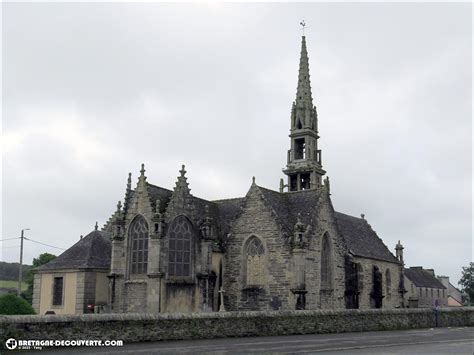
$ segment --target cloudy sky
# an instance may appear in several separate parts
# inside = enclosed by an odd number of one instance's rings
[[[124,194],[129,170],[135,185],[143,161],[149,182],[172,189],[182,162],[186,167],[193,194],[209,200],[245,196],[254,174],[259,185],[277,190],[289,147],[290,106],[295,97],[301,37],[299,22],[305,19],[313,93],[318,110],[323,164],[331,179],[332,198],[336,210],[358,216],[362,213],[392,251],[398,239],[404,244],[407,266],[421,265],[451,277],[454,284],[459,279],[461,267],[472,260],[472,135],[471,4],[363,4],[349,3],[327,4],[223,4],[209,3],[177,4],[75,3],[23,4],[3,3],[3,86],[2,239],[17,237],[24,227],[28,238],[65,249],[92,230],[95,222],[105,223]],[[56,253],[60,250],[25,241],[25,262],[44,252]],[[2,261],[18,261],[18,240],[2,242]]]

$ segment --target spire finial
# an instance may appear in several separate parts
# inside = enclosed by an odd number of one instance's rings
[[[179,171],[181,175],[181,177],[184,177],[186,173],[185,166],[186,165],[182,164],[182,169]]]
[[[131,184],[132,178],[131,180],[132,174],[130,171],[128,175],[127,186],[127,190],[131,190]]]
[[[146,169],[145,171],[145,167],[144,163],[141,164],[141,168],[140,172],[141,176],[144,176]]]
[[[98,224],[97,220],[94,227],[95,231],[99,230],[98,229]]]
[[[252,184],[255,184],[255,176],[253,176],[252,179]]]
[[[296,106],[302,108],[307,106],[309,110],[313,108],[309,68],[309,61],[307,48],[304,34],[302,37],[301,46],[299,67],[298,80],[296,100]],[[304,121],[300,123],[304,125]]]
[[[122,204],[120,200],[119,200],[117,204],[117,212],[120,212],[122,207]]]
[[[305,27],[306,25],[304,20],[303,19],[300,23],[301,28],[303,37],[304,37],[304,33]]]

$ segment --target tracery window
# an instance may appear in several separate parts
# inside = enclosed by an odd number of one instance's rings
[[[190,221],[185,216],[178,216],[171,224],[168,232],[169,240],[168,276],[175,277],[191,277],[191,257],[192,247],[193,227]]]
[[[322,243],[321,256],[321,289],[327,290],[332,288],[332,268],[331,266],[332,262],[331,247],[330,243],[329,234],[325,233],[323,237]]]
[[[391,295],[391,274],[389,269],[387,269],[386,272],[386,295],[389,296]]]
[[[263,244],[259,238],[253,236],[247,241],[246,254],[247,258],[246,263],[246,284],[250,286],[264,285],[265,275],[265,267],[264,258],[265,250]]]
[[[147,274],[148,252],[148,239],[149,235],[148,224],[143,216],[137,216],[133,221],[130,226],[130,230],[131,254],[130,270],[131,274]]]

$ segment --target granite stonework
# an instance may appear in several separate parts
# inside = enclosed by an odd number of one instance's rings
[[[442,327],[474,326],[474,307],[467,307],[458,309],[450,309],[444,308],[437,311],[430,309],[352,310],[277,311],[196,313],[190,314],[99,314],[56,316],[0,316],[0,337],[3,341],[8,338],[25,339],[81,339],[122,340],[126,343],[149,341],[216,338],[225,337],[268,336],[303,334],[352,332]]]
[[[254,177],[245,197],[211,201],[196,197],[191,192],[183,164],[172,190],[148,183],[143,163],[135,187],[129,173],[124,199],[117,204],[116,210],[100,232],[110,239],[107,311],[122,313],[184,313],[218,311],[252,311],[336,309],[353,308],[406,308],[402,246],[398,244],[395,257],[372,228],[364,216],[354,217],[336,211],[332,203],[330,182],[323,167],[321,150],[318,146],[319,139],[317,110],[312,97],[306,39],[302,37],[297,92],[290,114],[290,148],[286,155],[286,167],[283,171],[287,178],[287,184],[281,178],[278,192],[258,185]],[[78,275],[78,299],[80,305],[85,305],[94,276]],[[39,297],[34,294],[35,305]]]

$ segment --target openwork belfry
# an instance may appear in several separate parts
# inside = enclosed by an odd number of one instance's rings
[[[110,246],[109,258],[100,258],[106,265],[106,276],[96,282],[88,279],[87,284],[96,284],[106,294],[99,301],[112,312],[211,312],[220,310],[290,310],[340,308],[392,308],[405,306],[404,294],[402,245],[397,245],[397,258],[393,255],[371,227],[364,215],[360,218],[337,212],[331,200],[331,188],[323,166],[323,156],[319,141],[318,112],[311,86],[307,40],[302,37],[295,99],[289,103],[288,122],[290,130],[287,152],[282,146],[281,162],[285,164],[278,191],[262,187],[252,178],[245,196],[219,200],[208,200],[192,195],[184,165],[179,169],[174,187],[167,189],[148,182],[143,164],[134,185],[131,174],[127,178],[125,196],[103,228],[86,237],[50,264],[79,268],[97,259],[91,259],[79,265],[70,265],[80,259],[76,254],[93,244],[90,240],[102,240]],[[48,282],[46,278],[37,282],[35,292],[39,292]],[[41,313],[51,307],[51,300],[46,306],[37,301]],[[67,289],[69,280],[56,282]],[[344,164],[345,155],[341,155],[340,161],[332,164]],[[76,299],[86,302],[83,294]],[[239,149],[233,141],[228,146]],[[74,309],[84,309],[83,303]],[[145,139],[154,139],[151,133]],[[295,68],[298,61],[295,53]]]

